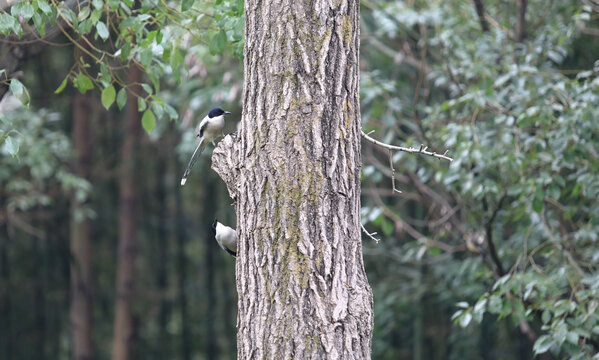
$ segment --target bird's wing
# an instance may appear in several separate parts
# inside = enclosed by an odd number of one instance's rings
[[[224,250],[231,255],[235,257],[236,257],[236,252],[235,252],[223,245],[219,243],[219,244],[223,250]]]
[[[233,256],[236,257],[236,252],[233,251],[224,245],[220,239],[219,239],[220,237],[215,236],[216,239],[219,246],[228,253]]]
[[[191,169],[199,157],[202,151],[201,144],[202,146],[203,139],[200,139],[200,141],[197,146],[189,162],[187,167],[181,180],[181,186],[185,185]]]
[[[209,121],[210,118],[207,115],[200,123],[197,127],[196,130],[196,137],[202,137],[203,133],[205,127]]]

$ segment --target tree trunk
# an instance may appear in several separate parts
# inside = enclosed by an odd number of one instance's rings
[[[208,216],[214,217],[216,213],[203,217],[208,220],[202,224],[203,233],[206,240],[205,245],[204,256],[205,256],[203,269],[206,283],[205,290],[206,305],[208,314],[217,314],[215,278],[215,258],[220,255],[218,246],[214,238],[212,230]],[[217,339],[217,335],[215,331],[215,316],[207,316],[204,320],[205,329],[203,338],[205,345],[205,359],[212,360],[219,358],[219,351]],[[216,179],[208,176],[204,182],[205,197],[204,200],[208,206],[203,207],[203,213],[206,213],[213,209],[212,204],[218,204],[218,193],[214,183]]]
[[[0,217],[0,285],[2,290],[0,293],[0,320],[0,352],[8,359],[13,359],[14,351],[15,337],[13,327],[13,319],[14,315],[13,308],[13,301],[10,295],[14,289],[11,285],[11,265],[15,262],[9,261],[9,244],[11,240],[6,219],[6,213],[2,213]],[[0,204],[1,208],[6,209],[5,205],[6,201],[4,191],[0,190]],[[4,189],[6,184],[0,180],[0,189]]]
[[[92,336],[92,282],[90,221],[82,213],[85,204],[74,194],[71,201],[71,209],[70,244],[72,259],[70,267],[71,297],[70,317],[73,340],[73,359],[78,360],[93,359]],[[73,128],[72,132],[73,144],[77,156],[73,168],[75,174],[87,180],[90,174],[91,152],[92,146],[91,142],[89,114],[90,114],[89,96],[77,92],[74,97],[73,110]]]
[[[133,332],[131,308],[135,277],[134,273],[137,249],[137,221],[136,210],[137,196],[135,178],[137,150],[141,126],[141,120],[137,108],[137,97],[130,92],[127,101],[127,109],[122,152],[120,180],[119,186],[120,190],[119,211],[119,237],[118,242],[117,265],[116,300],[113,336],[113,360],[125,360],[129,359],[130,342]],[[141,74],[138,68],[131,66],[129,70],[129,84],[137,84],[141,83]],[[137,85],[131,85],[131,90],[137,94],[141,94],[141,87]]]
[[[238,359],[257,358],[370,359],[373,322],[372,295],[363,266],[360,225],[360,178],[361,174],[359,80],[359,0],[283,0],[276,2],[245,0],[245,30],[243,114],[239,134],[222,139],[213,156],[213,167],[226,183],[232,197],[236,200],[237,228],[239,239],[236,268],[238,296]]]
[[[515,40],[518,42],[523,42],[527,36],[526,27],[527,0],[516,0],[517,6],[517,18],[515,28]]]

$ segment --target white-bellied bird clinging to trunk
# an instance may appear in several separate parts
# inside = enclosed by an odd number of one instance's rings
[[[236,256],[237,250],[237,234],[235,230],[228,226],[222,224],[215,219],[212,225],[214,235],[216,240],[221,248],[233,256]]]

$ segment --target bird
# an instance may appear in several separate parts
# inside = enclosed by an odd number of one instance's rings
[[[237,249],[237,234],[235,230],[228,226],[222,224],[215,219],[212,225],[213,232],[216,240],[220,247],[232,256],[236,257]]]
[[[198,143],[197,147],[195,149],[181,180],[181,186],[185,185],[191,169],[197,160],[202,151],[202,145],[206,141],[210,141],[215,147],[214,140],[220,135],[222,135],[222,130],[224,126],[224,116],[231,113],[218,107],[212,109],[204,119],[200,123],[197,127],[195,132]]]

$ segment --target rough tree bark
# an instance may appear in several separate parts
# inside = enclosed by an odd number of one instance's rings
[[[93,359],[92,334],[92,277],[91,254],[91,221],[81,214],[85,205],[73,194],[71,202],[71,209],[70,244],[72,259],[70,268],[71,290],[70,318],[73,340],[73,359],[78,360]],[[73,165],[74,171],[77,175],[85,179],[89,179],[90,174],[91,154],[92,146],[90,128],[91,123],[89,119],[90,109],[90,100],[88,94],[81,94],[77,92],[74,96],[73,107],[73,128],[72,133],[73,145],[77,155]]]
[[[238,296],[238,358],[370,359],[373,322],[372,296],[363,265],[359,214],[361,161],[360,151],[359,58],[359,0],[282,0],[277,2],[246,0],[243,113],[239,134],[226,136],[215,149],[212,166],[226,183],[232,197],[236,200],[237,228],[239,239],[236,268]]]
[[[127,110],[122,151],[120,181],[119,186],[120,190],[119,209],[119,231],[117,263],[116,297],[113,336],[113,347],[112,360],[127,360],[129,357],[130,343],[133,330],[131,310],[135,276],[135,265],[137,249],[137,194],[135,181],[137,148],[141,130],[141,120],[137,108],[137,97],[129,92],[127,102]],[[131,91],[137,94],[141,93],[141,87],[137,84],[141,83],[141,71],[133,65],[128,72],[128,80],[131,85]]]

